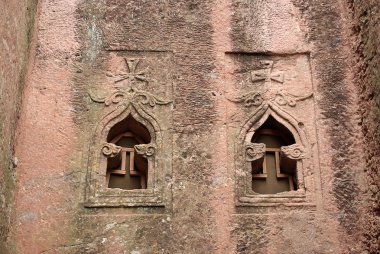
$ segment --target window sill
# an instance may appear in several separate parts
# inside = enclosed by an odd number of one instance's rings
[[[165,205],[161,193],[157,190],[149,189],[127,190],[119,189],[117,188],[113,189],[108,188],[99,190],[93,195],[87,197],[84,203],[84,207],[150,207],[154,206],[159,207],[164,207]]]
[[[301,190],[297,190],[299,191],[294,191],[284,192],[276,194],[249,194],[238,198],[237,202],[237,206],[278,206],[282,205],[287,206],[315,206],[306,196],[305,191]]]

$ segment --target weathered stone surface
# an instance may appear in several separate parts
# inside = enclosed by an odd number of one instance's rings
[[[266,52],[287,53],[304,52],[308,48],[305,42],[305,32],[299,19],[298,13],[299,11],[293,4],[291,0],[284,0],[280,1],[272,0],[260,0],[256,1],[242,0],[232,0],[232,12],[233,12],[231,25],[232,27],[233,50],[243,52]]]
[[[19,2],[17,1],[2,1],[0,4],[0,249],[4,254],[6,251],[5,242],[7,238],[10,225],[12,221],[10,214],[14,205],[15,169],[18,163],[18,159],[14,155],[14,149],[16,124],[19,114],[23,88],[24,88],[24,79],[27,73],[28,59],[31,64],[34,60],[29,58],[29,50],[32,44],[32,38],[36,1],[32,0]]]
[[[36,47],[30,47],[35,59],[30,61],[17,132],[17,184],[14,190],[9,166],[17,107],[12,109],[12,103],[19,103],[21,85],[11,88],[12,81],[21,83],[27,49],[26,44],[5,53],[19,57],[11,72],[1,61],[1,110],[8,112],[2,126],[1,149],[6,150],[1,161],[2,200],[8,212],[1,216],[2,243],[8,234],[8,252],[14,253],[293,253],[375,253],[378,246],[378,161],[379,153],[377,72],[378,28],[373,20],[378,9],[374,3],[360,6],[360,1],[328,1],[287,0],[281,1],[213,0],[147,1],[114,0],[110,1],[44,0],[39,2],[36,31]],[[271,117],[282,126],[280,130],[289,132],[295,143],[282,149],[296,164],[297,190],[270,195],[254,193],[252,187],[252,161],[261,159],[262,155],[246,160],[246,147],[252,147],[252,136]],[[118,157],[120,149],[108,140],[109,130],[129,115],[146,127],[151,141],[136,146],[136,152],[146,157],[149,166],[148,189],[128,191],[106,187],[107,157]],[[350,25],[357,24],[355,34],[360,46],[354,53],[351,43]],[[4,9],[16,12],[16,5],[10,4]],[[9,224],[9,208],[13,206],[12,223]],[[356,59],[359,63],[355,72],[351,65]],[[15,36],[7,40],[20,42],[24,41]],[[353,9],[354,19],[351,23],[349,7]],[[302,154],[289,156],[297,148]],[[11,33],[7,30],[0,30],[0,36]],[[20,28],[20,34],[25,34],[26,28]],[[25,10],[16,15],[25,16]]]
[[[380,172],[379,174],[380,163],[380,72],[379,74],[380,62],[379,52],[380,48],[380,7],[378,1],[359,1],[347,1],[352,11],[353,19],[353,29],[356,41],[352,49],[355,50],[357,56],[355,63],[355,81],[361,94],[359,100],[361,118],[360,122],[365,140],[365,157],[366,187],[365,189],[367,198],[364,203],[360,221],[362,229],[363,235],[361,239],[364,244],[364,249],[369,253],[377,253],[380,248],[380,216],[379,212],[380,208],[380,196],[379,192],[380,182]]]

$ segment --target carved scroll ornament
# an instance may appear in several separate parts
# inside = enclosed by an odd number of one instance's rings
[[[288,105],[291,107],[295,107],[297,102],[300,101],[304,100],[311,97],[313,95],[312,93],[300,96],[289,94],[291,93],[280,91],[276,93],[276,95],[274,101],[277,105],[282,106]]]
[[[268,92],[258,93],[260,92],[249,92],[238,97],[233,99],[229,100],[236,103],[244,103],[245,108],[249,108],[253,106],[259,106],[263,104],[264,103],[272,103],[272,102],[278,105],[279,106],[285,106],[287,105],[291,107],[295,107],[297,103],[297,102],[302,101],[309,98],[314,94],[310,93],[305,95],[294,95],[287,92],[281,91],[277,91],[274,97],[270,98],[270,95],[268,95]]]
[[[234,99],[229,99],[233,102],[238,103],[244,103],[244,106],[248,108],[252,107],[253,106],[260,106],[263,102],[264,101],[260,93],[256,92],[251,92],[247,93]]]
[[[293,145],[281,147],[281,153],[287,157],[288,158],[294,160],[298,160],[306,158],[307,154],[306,149],[302,146],[298,144],[293,144]]]
[[[100,103],[104,103],[106,107],[117,105],[115,106],[123,105],[127,106],[131,104],[138,107],[148,106],[154,109],[156,105],[166,105],[172,102],[160,98],[148,92],[139,90],[134,86],[138,83],[148,83],[148,79],[146,76],[145,70],[138,71],[137,68],[141,59],[134,59],[124,58],[125,63],[127,68],[124,68],[125,70],[116,74],[108,73],[106,74],[107,76],[115,79],[114,82],[115,83],[121,82],[121,85],[114,89],[110,94],[103,97],[99,97],[90,93],[89,94],[92,101]]]
[[[112,93],[109,97],[105,98],[97,98],[91,95],[91,99],[96,102],[103,103],[107,106],[114,104],[118,105],[123,104],[127,104],[131,103],[140,106],[147,105],[153,108],[157,105],[165,105],[171,103],[171,101],[167,101],[159,98],[149,93],[144,91],[140,91],[134,88],[130,87],[124,91],[118,90]]]
[[[112,143],[105,143],[102,147],[101,152],[108,158],[116,157],[119,153],[120,154],[122,147],[116,145]]]
[[[137,153],[138,154],[142,155],[144,157],[150,157],[155,154],[156,146],[152,144],[141,144],[139,145],[135,145],[134,147]]]
[[[246,161],[254,161],[264,157],[266,148],[265,144],[261,143],[250,143],[245,146],[245,153]]]

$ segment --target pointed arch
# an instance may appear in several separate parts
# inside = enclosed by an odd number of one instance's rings
[[[139,107],[134,106],[132,103],[126,106],[119,107],[115,110],[104,116],[99,123],[95,131],[95,135],[98,140],[107,140],[108,133],[112,127],[126,119],[129,115],[133,117],[134,120],[146,127],[149,132],[151,139],[151,143],[156,143],[154,144],[160,145],[162,141],[162,138],[160,134],[160,127],[156,119]]]
[[[304,170],[309,167],[309,145],[305,131],[299,121],[287,112],[270,102],[267,102],[257,108],[243,124],[239,131],[236,146],[236,164],[237,188],[240,204],[249,204],[254,203],[256,198],[264,198],[268,202],[281,202],[284,195],[288,195],[290,199],[305,198]],[[294,186],[294,188],[290,188],[290,192],[278,189],[279,193],[270,191],[256,192],[253,187],[253,178],[265,178],[269,176],[264,171],[264,164],[272,169],[272,173],[274,166],[278,178],[287,177],[289,181],[289,186]],[[271,144],[276,146],[283,143],[280,147],[271,147],[265,148],[265,143],[252,143],[256,135],[260,136],[265,132],[281,137],[285,142],[271,140]],[[270,165],[263,160],[267,150],[270,153],[274,153],[275,161],[271,160]],[[283,162],[287,165],[281,172],[281,153],[292,160],[290,165],[287,160]],[[291,151],[301,152],[302,156],[296,157],[291,156]],[[260,155],[257,161],[253,162],[252,155]],[[273,181],[273,175],[271,172],[271,178]]]
[[[253,136],[258,129],[267,121],[269,117],[273,117],[276,121],[285,127],[293,136],[297,144],[301,144],[307,148],[308,143],[306,133],[299,126],[299,121],[289,114],[271,103],[267,103],[269,104],[264,105],[257,109],[241,128],[238,139],[243,143],[250,142]]]

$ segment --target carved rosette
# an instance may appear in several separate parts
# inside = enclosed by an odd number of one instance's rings
[[[246,161],[250,161],[249,162],[257,160],[263,157],[264,157],[266,148],[265,144],[261,143],[249,143],[251,144],[246,144],[245,149],[245,155]]]
[[[104,155],[108,158],[116,157],[121,151],[122,147],[116,145],[111,143],[106,143],[102,146],[101,150]]]
[[[149,157],[153,156],[155,154],[156,146],[152,144],[138,144],[140,145],[135,145],[134,147],[137,153],[137,154],[141,155],[146,158]]]
[[[298,144],[293,144],[293,145],[281,147],[281,153],[288,158],[294,160],[298,160],[306,158],[307,154],[306,149],[302,146]]]

